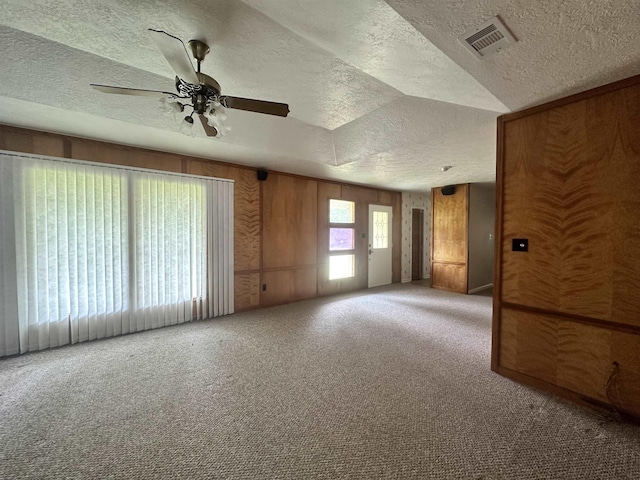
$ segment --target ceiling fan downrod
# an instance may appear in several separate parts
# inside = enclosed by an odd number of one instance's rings
[[[209,46],[203,42],[198,40],[190,40],[188,43],[192,53],[197,62],[197,73],[200,74],[201,72],[201,64],[210,50]]]

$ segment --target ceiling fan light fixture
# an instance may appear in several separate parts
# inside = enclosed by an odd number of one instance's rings
[[[175,93],[163,91],[118,87],[91,83],[92,87],[104,93],[128,95],[161,96],[161,111],[171,115],[180,126],[180,132],[195,136],[191,128],[194,124],[193,114],[197,114],[207,136],[212,137],[222,136],[232,129],[224,124],[227,118],[225,109],[229,108],[270,115],[285,117],[290,113],[288,104],[222,95],[219,83],[213,78],[201,72],[201,64],[210,48],[202,41],[194,40],[189,42],[194,57],[198,65],[197,73],[194,69],[184,44],[179,38],[161,30],[149,29],[151,35],[159,49],[175,72]],[[192,108],[191,114],[185,117],[181,115],[187,106]]]
[[[208,104],[206,109],[203,114],[207,120],[208,125],[216,128],[218,132],[218,136],[223,136],[232,129],[225,124],[227,116],[225,107],[221,103],[217,101],[213,101]]]
[[[172,118],[175,123],[181,123],[184,119],[182,115],[181,115],[184,111],[185,105],[179,102],[177,98],[173,97],[162,97],[159,101],[160,105],[160,109],[162,113]]]
[[[194,128],[195,123],[193,117],[188,115],[189,116],[185,116],[179,124],[178,130],[181,134],[186,135],[192,137],[196,137],[196,132]]]

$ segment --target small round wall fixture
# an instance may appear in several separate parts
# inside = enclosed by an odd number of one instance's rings
[[[441,166],[441,171],[444,172],[448,171],[449,170],[454,167],[451,165],[446,165],[442,167]]]

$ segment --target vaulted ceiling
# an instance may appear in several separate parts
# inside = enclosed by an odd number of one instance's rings
[[[495,176],[495,124],[496,116],[640,73],[640,2],[633,0],[467,0],[204,0],[164,2],[147,0],[4,0],[0,17],[0,122],[9,124],[314,176],[407,191],[425,191],[433,186],[461,182],[492,181]],[[160,29],[186,40],[197,37],[212,46],[202,70],[220,83],[224,94],[289,103],[291,112],[287,119],[228,109],[229,134],[220,138],[207,138],[198,125],[189,131],[164,114],[154,98],[107,95],[88,87],[92,83],[173,91],[174,73],[147,33],[148,28]],[[478,61],[456,38],[498,14],[518,40],[514,45]],[[448,172],[440,171],[443,165],[454,165]]]

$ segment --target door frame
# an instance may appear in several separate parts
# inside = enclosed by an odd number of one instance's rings
[[[411,230],[410,234],[411,242],[411,281],[424,279],[424,274],[426,262],[425,261],[426,252],[425,245],[426,241],[425,228],[425,222],[426,212],[424,207],[417,207],[413,206],[411,209]],[[420,279],[413,279],[413,255],[415,246],[414,241],[413,221],[414,211],[420,211],[422,214],[422,221],[420,227],[421,232],[420,237],[421,241],[419,245],[420,251]]]

